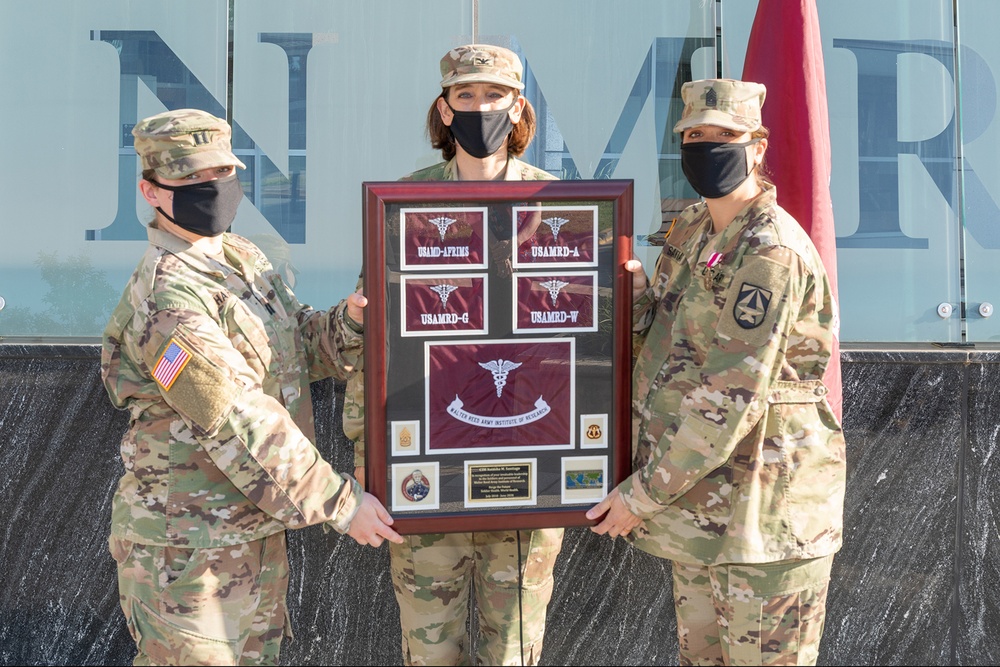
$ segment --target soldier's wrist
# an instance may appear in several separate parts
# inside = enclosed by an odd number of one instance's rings
[[[341,515],[327,522],[335,531],[342,534],[346,534],[350,529],[351,524],[358,512],[364,500],[364,490],[360,483],[351,475],[344,473],[339,473],[345,485],[341,492],[350,496],[342,506]]]
[[[343,314],[343,319],[346,326],[352,331],[357,334],[364,334],[364,328],[363,324],[357,322],[348,314],[346,307]]]

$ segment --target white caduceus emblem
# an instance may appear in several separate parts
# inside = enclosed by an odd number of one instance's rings
[[[553,307],[555,306],[559,293],[563,287],[567,286],[569,283],[557,279],[553,279],[539,284],[541,286],[547,289],[550,295]]]
[[[497,396],[501,397],[503,388],[506,384],[506,380],[508,373],[523,364],[501,359],[485,363],[479,362],[481,367],[491,372],[493,376]]]
[[[559,217],[552,217],[543,220],[544,223],[548,225],[551,229],[555,240],[558,241],[558,235],[562,226],[566,224],[570,220]]]
[[[458,287],[453,285],[435,285],[430,287],[430,289],[438,294],[443,308],[446,307],[447,301],[452,292],[458,289]]]
[[[446,234],[449,227],[456,222],[456,219],[441,216],[443,217],[430,218],[429,222],[437,227],[439,231],[441,240],[443,242]]]

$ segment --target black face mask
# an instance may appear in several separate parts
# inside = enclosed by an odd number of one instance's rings
[[[455,139],[462,148],[470,155],[477,158],[485,158],[497,152],[513,129],[513,125],[509,119],[508,112],[517,101],[516,97],[506,109],[491,111],[457,111],[445,100],[454,115],[450,129]]]
[[[186,230],[205,237],[215,237],[226,231],[231,225],[236,215],[238,206],[243,196],[243,190],[236,174],[226,178],[180,186],[170,186],[157,182],[157,187],[173,192],[173,218],[166,214],[159,206],[157,210],[169,220]]]
[[[749,168],[745,149],[760,140],[753,139],[743,143],[707,142],[686,143],[681,145],[681,164],[683,172],[694,190],[702,197],[712,199],[726,196],[738,188],[748,177],[753,170]]]

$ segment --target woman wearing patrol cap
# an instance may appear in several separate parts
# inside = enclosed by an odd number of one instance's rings
[[[350,477],[336,473],[315,449],[309,381],[332,376],[346,381],[360,356],[362,340],[345,319],[363,320],[364,297],[353,295],[329,312],[315,311],[300,303],[254,244],[227,231],[243,194],[235,169],[245,167],[231,151],[229,124],[200,110],[183,109],[145,118],[132,130],[144,170],[139,190],[157,214],[148,227],[149,245],[111,317],[103,336],[102,377],[115,406],[130,409],[131,423],[120,445],[125,471],[113,500],[110,550],[118,565],[120,602],[138,651],[134,664],[277,664],[286,622],[288,567],[284,529],[324,523],[366,545],[399,538],[385,509]]]
[[[846,467],[844,435],[827,401],[822,378],[831,354],[836,314],[823,264],[805,231],[776,202],[776,189],[761,173],[769,132],[760,123],[765,86],[731,79],[687,82],[681,89],[685,108],[673,131],[682,133],[681,160],[685,175],[704,201],[684,210],[669,233],[650,286],[638,260],[625,265],[635,275],[633,321],[637,358],[633,378],[634,473],[588,514],[592,519],[609,512],[594,531],[629,538],[640,549],[673,561],[673,581],[681,664],[815,664],[822,634],[832,558],[842,543],[842,517]]]
[[[563,529],[413,535],[404,537],[404,543],[390,545],[392,577],[401,615],[403,660],[407,664],[470,664],[467,626],[469,587],[475,587],[480,633],[476,662],[484,665],[536,664],[542,649],[546,608],[553,590],[552,570],[562,542]],[[522,65],[515,53],[503,47],[472,44],[451,49],[441,60],[442,90],[429,109],[426,124],[433,148],[440,149],[445,161],[409,175],[402,180],[427,181],[470,180],[549,180],[555,177],[518,160],[535,134],[534,109],[523,96]],[[348,382],[344,413],[344,431],[356,444],[356,464],[364,466],[364,382],[361,372]]]

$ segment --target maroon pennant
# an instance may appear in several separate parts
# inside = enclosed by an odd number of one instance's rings
[[[453,266],[485,268],[486,209],[456,209],[444,208],[440,209],[402,209],[400,213],[402,222],[403,246],[402,268],[422,267],[444,267]]]
[[[517,274],[516,279],[516,332],[536,330],[556,331],[561,330],[596,330],[594,315],[596,302],[596,273],[579,274],[554,273],[550,274]]]
[[[572,446],[574,404],[574,339],[449,344],[428,342],[427,412],[428,450],[494,451]]]
[[[430,277],[402,276],[403,306],[403,335],[433,334],[437,332],[459,332],[486,333],[486,279],[484,275],[467,275],[453,274]]]

